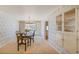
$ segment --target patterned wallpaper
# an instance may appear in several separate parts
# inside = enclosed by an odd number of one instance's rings
[[[4,45],[11,40],[15,39],[15,33],[18,28],[17,25],[16,17],[11,15],[7,13],[0,12],[0,47]]]

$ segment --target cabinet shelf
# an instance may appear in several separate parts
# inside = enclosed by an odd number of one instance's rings
[[[56,18],[57,29],[58,31],[62,31],[62,15],[58,15]]]
[[[61,14],[57,16],[56,15],[56,19],[57,31],[62,31],[62,24],[64,26],[63,29],[64,27],[64,32],[74,32],[75,30],[75,9],[71,9],[73,10],[70,10],[64,13],[64,25],[61,23],[63,23],[62,18],[62,14]]]
[[[75,26],[64,26],[64,31],[67,32],[74,32],[75,30]]]
[[[63,26],[75,26],[75,24],[66,24]]]
[[[74,32],[75,30],[75,9],[73,9],[69,11],[64,13],[64,31],[67,32]]]

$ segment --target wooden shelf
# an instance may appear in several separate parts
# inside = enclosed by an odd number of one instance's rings
[[[64,13],[64,31],[67,32],[74,32],[75,30],[75,9],[73,9],[69,11]]]
[[[64,26],[64,31],[69,32],[74,32],[75,30],[75,26]]]
[[[57,29],[58,31],[62,31],[62,15],[58,15],[56,18]]]
[[[56,19],[57,31],[62,31],[62,25],[64,26],[64,32],[74,32],[75,30],[75,8],[73,9],[68,11],[64,13],[64,21],[62,21],[62,14],[61,14],[57,16],[56,15]],[[63,25],[62,23],[63,23],[65,24]]]

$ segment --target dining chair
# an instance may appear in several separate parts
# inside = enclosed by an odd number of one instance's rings
[[[35,30],[34,30],[30,33],[32,33],[31,39],[33,40],[33,44],[34,42]]]
[[[27,44],[28,40],[28,39],[24,37],[26,35],[24,33],[16,32],[17,40],[17,48],[18,46],[17,50],[19,51],[20,44],[21,45],[25,45],[25,50],[26,52],[26,48],[28,43]]]
[[[35,30],[30,30],[27,32],[27,36],[30,36],[30,40],[29,41],[31,46],[31,42],[32,40],[34,44],[34,42]]]

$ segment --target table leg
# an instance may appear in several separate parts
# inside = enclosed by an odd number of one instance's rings
[[[31,37],[30,39],[30,46],[31,44]]]
[[[26,39],[25,41],[25,52],[26,50]]]
[[[18,48],[17,48],[19,52],[19,43],[17,44],[18,46]]]

